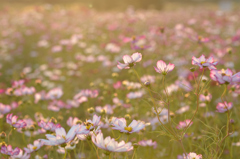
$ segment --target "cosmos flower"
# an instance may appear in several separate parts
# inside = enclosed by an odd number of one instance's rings
[[[16,158],[19,159],[29,159],[30,158],[30,154],[26,152],[24,153],[23,154],[23,150],[20,149],[20,150],[19,154],[10,156],[14,159]]]
[[[119,130],[120,132],[129,133],[139,132],[141,130],[145,128],[145,123],[141,121],[139,121],[133,120],[129,125],[128,127],[127,124],[127,123],[125,118],[114,118],[116,119],[112,119],[112,127],[113,125],[112,129]]]
[[[27,153],[31,153],[40,149],[43,145],[44,144],[40,141],[42,140],[35,140],[33,144],[32,146],[32,144],[28,144],[26,149],[25,147],[24,149]]]
[[[131,142],[126,143],[123,141],[119,142],[119,143],[113,138],[112,138],[109,136],[104,139],[102,133],[100,133],[95,136],[96,135],[92,135],[92,142],[98,147],[107,151],[114,152],[125,152],[133,150],[133,147]]]
[[[20,153],[20,149],[17,147],[13,150],[11,145],[5,146],[6,145],[2,145],[1,148],[1,153],[6,155],[13,156],[18,155]]]
[[[63,92],[61,88],[54,88],[52,89],[47,93],[46,98],[49,99],[53,99],[51,100],[58,99],[63,95]]]
[[[215,70],[216,68],[215,66],[219,63],[215,61],[214,60],[212,56],[207,59],[206,59],[204,55],[202,55],[198,58],[197,58],[193,56],[192,59],[192,65],[196,65],[200,67],[200,69],[203,69],[204,67],[208,67],[210,71],[211,70]]]
[[[187,159],[202,159],[202,155],[201,154],[197,155],[196,153],[192,152],[191,152],[187,155]]]
[[[7,113],[9,113],[11,111],[11,107],[8,105],[7,105],[0,103],[0,117]]]
[[[70,126],[77,125],[77,122],[80,120],[76,117],[72,118],[74,117],[69,117],[67,121],[67,125]]]
[[[44,122],[42,119],[39,123],[38,121],[38,126],[42,128],[47,131],[52,131],[53,133],[56,129],[61,127],[61,125],[59,124],[53,124],[55,123],[48,121],[50,122]]]
[[[95,127],[99,125],[101,117],[102,116],[97,116],[96,114],[94,115],[92,120],[88,120],[84,123],[86,127],[86,129],[91,130],[95,128]]]
[[[62,128],[58,128],[55,130],[56,136],[50,134],[46,134],[46,136],[48,140],[43,139],[39,139],[43,142],[44,145],[59,145],[70,142],[72,140],[73,140],[76,134],[76,132],[79,128],[79,126],[77,125],[74,126],[72,126],[70,130],[69,130],[67,134],[65,130],[65,129],[61,127]]]
[[[233,105],[230,101],[230,103],[227,103],[226,101],[223,103],[218,103],[216,107],[217,111],[217,112],[222,113],[223,113],[231,109]]]
[[[155,150],[157,146],[157,142],[155,140],[154,143],[151,139],[149,140],[142,140],[138,142],[139,145],[144,147],[148,146],[152,146]]]
[[[233,72],[229,69],[225,69],[227,70],[221,69],[223,70],[211,70],[210,75],[211,79],[214,81],[218,82],[220,84],[234,84],[240,82],[240,72],[237,73],[233,75]]]
[[[99,106],[98,106],[95,108],[97,112],[101,113],[112,114],[113,114],[113,107],[110,105],[108,104],[103,107]]]
[[[182,129],[188,126],[188,125],[191,126],[193,122],[191,122],[191,120],[187,119],[185,121],[180,121],[178,126],[177,126],[177,129]],[[191,123],[190,122],[191,122]],[[190,123],[190,124],[189,124]]]
[[[167,65],[166,64],[164,61],[160,60],[157,62],[157,67],[154,67],[156,72],[160,73],[164,75],[165,75],[169,72],[170,72],[174,69],[175,65],[170,63]]]
[[[22,128],[26,126],[27,125],[26,122],[22,121],[24,120],[18,120],[17,122],[18,117],[17,116],[13,116],[13,114],[8,114],[6,117],[6,122],[16,128]]]
[[[135,62],[140,62],[142,59],[142,54],[137,52],[138,53],[134,53],[132,56],[126,55],[124,55],[123,58],[124,64],[119,62],[118,63],[117,67],[120,69],[128,69],[132,67],[137,63]]]

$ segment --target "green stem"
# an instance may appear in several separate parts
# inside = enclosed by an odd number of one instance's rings
[[[65,154],[63,159],[66,159],[67,154],[67,150],[65,148]]]

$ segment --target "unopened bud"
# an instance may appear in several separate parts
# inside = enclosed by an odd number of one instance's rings
[[[151,82],[148,81],[144,82],[144,85],[147,87],[151,86],[150,85],[150,83]]]
[[[196,71],[195,70],[195,67],[191,67],[190,70],[192,72]]]
[[[202,79],[203,84],[204,83],[208,81],[206,79]]]
[[[134,149],[137,149],[139,147],[138,143],[134,143],[133,145]]]
[[[94,112],[94,108],[92,107],[91,107],[87,109],[88,113],[92,114]]]
[[[127,120],[130,120],[131,118],[132,117],[128,114],[127,114],[123,117]]]
[[[50,122],[51,122],[55,124],[57,123],[57,121],[53,116],[50,120]]]
[[[119,76],[118,73],[112,73],[112,77],[115,78]]]
[[[5,132],[1,132],[0,135],[1,139],[5,139],[6,137],[6,133]]]
[[[34,131],[35,128],[34,125],[32,125],[29,127],[29,131]]]
[[[83,123],[82,120],[78,120],[76,123],[76,124],[80,124],[81,125]]]

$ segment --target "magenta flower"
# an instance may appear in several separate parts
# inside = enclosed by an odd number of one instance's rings
[[[31,153],[38,150],[43,146],[43,142],[40,140],[35,140],[33,144],[32,146],[32,144],[28,144],[26,149],[25,147],[24,149],[27,153]]]
[[[18,155],[20,151],[21,150],[17,147],[13,150],[11,145],[8,145],[7,148],[4,144],[1,148],[1,153],[6,155],[13,156]]]
[[[216,69],[215,65],[216,66],[218,62],[214,61],[213,57],[212,56],[207,59],[206,59],[204,55],[202,55],[198,58],[197,58],[193,56],[192,59],[192,65],[196,65],[200,67],[200,69],[204,69],[202,68],[207,67],[210,69],[208,70],[214,70]]]
[[[180,121],[178,127],[177,125],[177,129],[182,129],[188,126],[189,124],[191,126],[193,122],[190,121],[192,120],[187,119],[184,121]],[[190,124],[190,122],[191,122],[191,123]]]
[[[175,65],[170,63],[167,65],[166,64],[164,61],[160,60],[157,62],[157,67],[154,67],[156,72],[160,73],[164,75],[165,75],[169,72],[170,72],[174,69]]]
[[[39,122],[38,121],[38,126],[44,129],[44,130],[54,132],[56,129],[61,127],[61,125],[59,124],[55,124],[52,122],[47,122],[47,123],[42,120]]]
[[[223,113],[231,109],[233,105],[230,101],[230,103],[227,103],[226,101],[223,103],[218,103],[216,107],[217,111],[217,112],[222,113]]]
[[[18,120],[17,122],[18,117],[17,116],[13,116],[13,114],[8,114],[6,117],[6,119],[7,123],[11,125],[16,128],[22,128],[26,126],[27,126],[26,122],[22,121],[24,120]]]
[[[96,135],[92,135],[92,142],[98,147],[107,151],[114,152],[125,152],[133,150],[133,147],[131,142],[126,143],[123,141],[119,142],[119,143],[113,138],[112,138],[109,136],[104,139],[102,133],[100,133],[95,136]]]
[[[142,140],[138,142],[139,145],[144,147],[148,146],[152,146],[155,150],[157,146],[157,142],[155,140],[154,143],[151,139],[149,140]]]
[[[121,132],[127,133],[131,133],[138,132],[144,128],[145,128],[145,123],[141,121],[139,121],[133,120],[129,125],[128,127],[127,124],[127,123],[125,118],[113,118],[112,121],[112,127],[113,125],[112,129],[119,130]]]
[[[220,84],[233,84],[239,82],[240,82],[240,72],[237,73],[233,75],[233,72],[229,69],[226,70],[226,72],[223,68],[220,72],[220,70],[211,70],[210,75],[210,76],[213,81],[216,81]]]
[[[119,62],[118,63],[117,67],[120,69],[128,69],[132,67],[137,63],[135,62],[140,62],[142,59],[142,54],[137,52],[138,53],[134,53],[132,56],[126,55],[124,55],[123,58],[124,64]]]

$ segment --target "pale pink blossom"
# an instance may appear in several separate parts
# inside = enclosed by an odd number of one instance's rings
[[[215,67],[218,63],[218,61],[217,63],[211,55],[207,60],[204,55],[202,55],[198,58],[197,58],[193,56],[192,59],[192,65],[196,65],[200,67],[200,69],[204,69],[202,68],[207,67],[210,69],[208,70],[214,70],[217,68]]]
[[[124,55],[123,58],[124,64],[119,62],[118,63],[117,67],[120,69],[129,69],[129,68],[134,66],[135,64],[136,66],[136,62],[140,62],[142,59],[142,54],[137,52],[138,53],[134,53],[132,56],[126,55]]]
[[[217,112],[222,113],[223,113],[231,109],[233,106],[232,102],[228,103],[226,101],[223,103],[218,103],[216,107],[217,111]]]
[[[157,62],[157,67],[154,67],[156,72],[160,73],[164,75],[165,75],[169,72],[170,72],[174,69],[175,65],[170,63],[167,65],[166,64],[164,61],[160,60]]]
[[[123,141],[119,142],[119,143],[113,138],[112,138],[109,136],[104,139],[102,133],[100,133],[95,136],[96,135],[92,135],[92,141],[97,147],[107,151],[114,152],[125,152],[133,150],[133,147],[131,142],[126,143]]]

